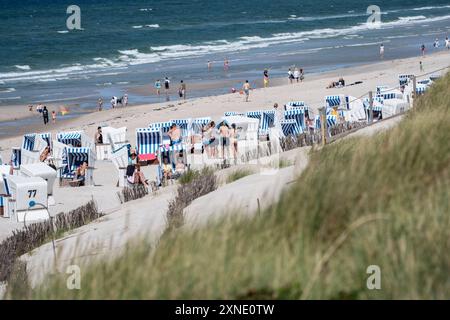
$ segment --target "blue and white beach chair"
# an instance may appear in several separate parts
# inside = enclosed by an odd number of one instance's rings
[[[337,117],[334,115],[326,115],[327,128],[329,128],[337,124]],[[321,128],[321,123],[320,116],[318,115],[316,116],[315,117],[315,128],[316,130],[320,130]]]
[[[63,163],[65,164],[61,169],[60,178],[60,182],[64,179],[73,180],[76,176],[76,172],[77,168],[81,166],[85,162],[87,162],[88,166],[87,172],[85,174],[85,179],[84,181],[85,185],[93,185],[93,170],[95,166],[95,155],[91,149],[86,147],[65,147],[63,154]]]
[[[159,148],[162,143],[162,136],[160,128],[137,128],[136,131],[136,144],[138,156],[139,160],[145,161],[150,160],[155,160],[159,151]]]
[[[25,134],[23,138],[22,146],[22,150],[23,149],[30,151],[41,151],[40,149],[44,147],[40,141],[44,141],[45,142],[47,146],[51,146],[51,133],[43,133],[35,134],[37,133],[32,133],[30,134]]]
[[[172,126],[172,122],[170,121],[166,121],[168,122],[161,122],[151,123],[149,126],[149,128],[161,130],[161,131],[163,134],[168,132],[169,131],[171,126]]]
[[[81,147],[82,145],[82,131],[74,131],[70,132],[61,132],[57,134],[57,141],[72,147]]]
[[[259,133],[262,134],[268,134],[269,132],[269,128],[274,126],[275,116],[275,110],[265,110],[262,115],[262,119],[260,122],[260,126]]]
[[[291,101],[285,104],[285,110],[289,110],[293,108],[300,107],[306,107],[306,105],[304,101]]]
[[[281,126],[283,134],[287,137],[290,136],[296,136],[302,133],[303,132],[302,128],[298,125],[297,121],[293,119],[287,119],[289,120],[285,120],[281,121]]]
[[[408,74],[400,74],[398,77],[399,81],[399,85],[402,86],[407,85],[412,78],[414,77],[414,75]]]
[[[305,113],[304,109],[297,108],[293,108],[293,109],[285,111],[284,114],[285,119],[288,120],[295,120],[300,128],[302,129],[306,128],[305,117]]]

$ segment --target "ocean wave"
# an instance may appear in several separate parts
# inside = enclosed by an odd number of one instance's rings
[[[154,9],[150,8],[142,8],[138,10],[144,12],[151,11]]]
[[[418,11],[427,10],[439,9],[450,8],[450,5],[446,5],[442,6],[429,6],[414,8],[410,10]]]
[[[132,28],[136,29],[140,29],[144,27],[142,25],[138,25],[136,26],[132,26]]]
[[[67,30],[60,30],[62,31],[57,31],[57,33],[64,34],[69,33],[69,31]]]
[[[31,67],[28,65],[15,65],[16,68],[20,70],[31,70]]]
[[[164,46],[151,46],[147,51],[135,49],[119,50],[115,57],[109,58],[97,57],[93,59],[93,63],[85,65],[76,64],[48,70],[22,70],[15,72],[0,73],[0,81],[4,83],[19,81],[58,81],[94,73],[95,77],[101,72],[114,73],[121,69],[125,69],[129,66],[154,63],[166,60],[200,56],[211,54],[225,54],[240,51],[263,48],[276,45],[295,43],[301,43],[310,39],[319,39],[335,37],[356,37],[361,38],[364,32],[370,32],[370,25],[362,23],[357,25],[341,28],[326,28],[295,32],[283,33],[278,33],[263,37],[255,35],[248,35],[232,40],[223,40],[209,41],[198,44],[180,44]],[[411,26],[450,19],[450,15],[432,17],[428,18],[422,15],[401,17],[395,20],[380,23],[380,29],[404,26]]]
[[[14,88],[7,88],[5,89],[0,89],[0,93],[9,93],[14,92],[17,90]]]
[[[324,16],[310,16],[300,17],[293,15],[291,15],[288,19],[288,20],[307,21],[317,21],[324,20],[339,19],[343,18],[356,17],[367,16],[366,12],[362,13],[350,13],[350,12],[346,14],[328,15]]]
[[[14,97],[4,97],[0,98],[0,101],[5,100],[18,100],[22,98],[21,96],[18,96]]]
[[[151,24],[149,25],[145,25],[146,27],[151,28],[160,28],[160,25],[158,24]]]

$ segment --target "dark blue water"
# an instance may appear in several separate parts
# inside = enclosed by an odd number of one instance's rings
[[[450,1],[435,0],[419,1],[380,1],[376,3],[382,10],[380,29],[369,29],[366,23],[368,16],[366,9],[373,1],[290,0],[280,1],[267,0],[247,1],[192,0],[136,1],[103,0],[95,1],[30,0],[10,1],[1,0],[0,8],[0,105],[45,103],[78,104],[86,108],[92,108],[100,95],[107,101],[111,95],[120,95],[128,91],[131,103],[155,101],[156,97],[151,94],[150,85],[158,78],[169,76],[174,83],[182,79],[191,83],[227,79],[238,81],[260,78],[263,68],[270,68],[272,76],[285,75],[288,66],[301,65],[309,72],[319,71],[378,60],[378,47],[382,41],[386,48],[386,58],[407,57],[419,54],[419,45],[425,43],[431,50],[434,39],[438,37],[442,44],[450,29]],[[70,31],[66,29],[67,7],[75,2],[81,9],[81,30]],[[192,91],[191,96],[227,92],[229,88]],[[149,95],[135,94],[129,89],[141,85],[149,85]],[[231,70],[227,73],[223,73],[221,66],[225,57],[231,61]],[[212,60],[215,72],[207,72],[205,63]]]

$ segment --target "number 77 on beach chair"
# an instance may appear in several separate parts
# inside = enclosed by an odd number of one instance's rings
[[[138,160],[142,161],[156,160],[159,148],[162,143],[162,136],[160,128],[136,128],[136,147],[138,155]]]

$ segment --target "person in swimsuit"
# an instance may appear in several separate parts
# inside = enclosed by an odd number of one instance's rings
[[[229,128],[228,124],[223,121],[220,126],[219,128],[220,140],[220,145],[222,154],[222,158],[225,159],[225,152],[226,148],[228,151],[229,141],[229,137],[230,131],[229,133]]]
[[[158,96],[159,98],[161,91],[161,82],[158,78],[158,81],[157,79],[154,85],[154,87],[156,91],[156,93]]]
[[[170,137],[170,142],[171,146],[178,144],[182,142],[181,131],[179,127],[175,124],[172,124],[172,125],[168,132],[168,136]]]
[[[269,76],[268,71],[266,68],[263,73],[263,80],[264,88],[267,88],[269,85]]]
[[[235,163],[237,162],[238,144],[238,136],[236,128],[236,124],[233,123],[229,132],[230,142],[230,143],[232,150]]]
[[[243,90],[245,95],[245,102],[248,102],[249,100],[249,95],[251,87],[248,80],[246,80],[243,86]]]

